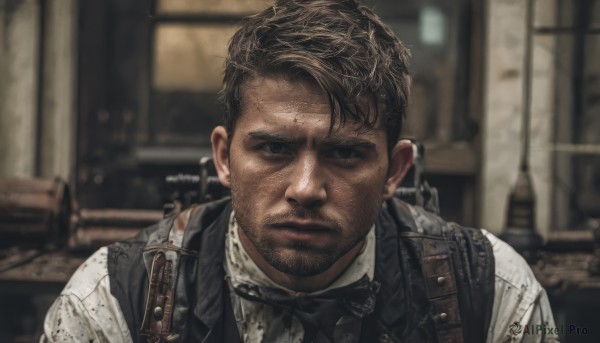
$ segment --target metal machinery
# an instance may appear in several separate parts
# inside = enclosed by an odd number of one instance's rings
[[[41,332],[42,321],[49,306],[62,289],[73,273],[92,251],[103,245],[134,235],[142,228],[151,225],[162,218],[161,211],[119,210],[100,210],[78,209],[65,182],[58,179],[0,179],[0,342],[30,342],[36,340]]]

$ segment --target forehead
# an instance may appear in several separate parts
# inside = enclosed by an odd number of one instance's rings
[[[240,116],[237,122],[251,116],[253,120],[265,121],[287,119],[293,119],[294,124],[301,124],[317,117],[322,126],[326,126],[327,131],[333,133],[340,131],[354,131],[358,133],[364,133],[379,134],[383,127],[379,125],[369,129],[361,122],[348,118],[342,126],[338,117],[332,128],[331,117],[331,106],[326,93],[313,81],[309,79],[291,79],[284,76],[274,75],[276,76],[256,76],[246,81],[241,87]],[[363,107],[366,111],[368,107],[365,100]],[[249,120],[242,120],[243,123]]]
[[[313,82],[306,80],[292,80],[279,76],[257,76],[246,81],[241,88],[241,114],[257,109],[261,110],[267,107],[274,107],[283,110],[310,111],[324,111],[329,112],[329,105],[326,97],[323,91]]]

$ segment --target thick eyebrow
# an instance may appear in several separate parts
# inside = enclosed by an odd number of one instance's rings
[[[279,133],[260,130],[249,132],[244,139],[246,143],[254,141],[265,141],[275,143],[280,143],[290,145],[301,145],[306,142],[305,138],[297,138],[287,135]],[[343,137],[329,137],[323,140],[322,144],[331,147],[357,147],[369,149],[375,149],[376,144],[368,140],[355,137],[341,138]]]
[[[270,142],[279,143],[299,145],[304,143],[305,139],[301,138],[297,138],[286,135],[279,133],[270,132],[266,131],[259,130],[255,131],[250,131],[244,139],[244,142],[257,141],[266,141]]]
[[[368,140],[363,139],[354,137],[345,138],[335,137],[330,137],[323,141],[324,145],[335,147],[360,147],[370,149],[374,149],[376,146],[376,144]]]

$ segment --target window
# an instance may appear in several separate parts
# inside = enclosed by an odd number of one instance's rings
[[[555,123],[553,153],[552,212],[552,229],[587,229],[599,226],[600,210],[600,58],[600,2],[591,0],[573,1],[560,0],[558,4],[556,26],[538,28],[538,34],[555,34],[557,41],[556,56]]]

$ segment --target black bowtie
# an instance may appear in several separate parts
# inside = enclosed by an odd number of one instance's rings
[[[360,337],[361,323],[363,318],[374,311],[376,302],[376,297],[380,284],[375,281],[370,281],[366,275],[359,280],[349,285],[314,295],[292,295],[281,289],[267,287],[248,284],[240,284],[233,288],[236,294],[245,299],[265,304],[282,310],[286,313],[294,315],[299,319],[305,330],[304,342],[326,343],[333,342],[356,342]]]

